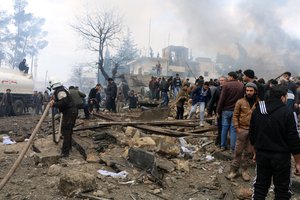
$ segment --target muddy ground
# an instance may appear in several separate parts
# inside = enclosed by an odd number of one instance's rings
[[[181,157],[165,154],[155,153],[158,165],[167,165],[170,169],[159,169],[161,183],[156,180],[150,174],[134,166],[124,158],[124,154],[132,145],[131,139],[150,136],[142,131],[138,133],[126,133],[126,127],[117,126],[73,132],[76,137],[84,147],[89,158],[88,163],[74,147],[68,159],[59,159],[52,163],[36,162],[36,149],[30,148],[21,164],[6,185],[0,192],[0,199],[26,200],[24,199],[37,200],[87,199],[146,200],[159,200],[163,199],[178,200],[231,199],[249,199],[251,195],[252,182],[245,182],[239,177],[231,182],[225,178],[228,172],[232,155],[228,152],[220,152],[219,148],[214,145],[214,137],[186,137],[187,144],[196,151],[190,156]],[[16,144],[8,145],[0,144],[0,182],[9,170],[26,144],[23,140],[31,134],[41,115],[26,115],[0,119],[0,139],[4,135],[8,135],[18,141]],[[60,188],[60,180],[65,172],[75,171],[79,174],[86,173],[94,176],[96,185],[92,191],[85,191],[84,195],[92,195],[92,197],[78,197],[74,194],[67,196]],[[34,146],[43,153],[51,153],[59,155],[61,143],[57,145],[52,141],[51,130],[51,119],[47,117],[34,141]],[[101,132],[105,132],[111,134],[117,139],[116,143],[111,143],[105,146],[98,152],[91,136]],[[125,170],[128,174],[127,178],[114,178],[101,175],[96,171],[100,169],[115,172]],[[300,199],[300,178],[293,176],[293,194],[292,199]],[[119,114],[120,120],[125,121],[132,116],[132,121],[137,120],[134,116],[139,115],[140,111]],[[93,118],[89,120],[77,119],[77,126],[88,125],[93,122],[102,121],[98,118]],[[147,146],[143,148],[154,153],[156,147]],[[108,165],[108,158],[114,160],[118,165]],[[50,172],[50,167],[59,169],[57,173]],[[273,193],[271,187],[268,199],[273,199]],[[254,165],[250,171],[253,178],[255,174]],[[91,159],[91,155],[96,156],[96,159]],[[215,135],[212,131],[209,135]]]

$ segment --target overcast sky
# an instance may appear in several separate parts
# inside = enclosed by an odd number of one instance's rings
[[[245,0],[152,0],[34,0],[28,0],[27,11],[46,19],[44,30],[48,31],[47,39],[50,44],[40,52],[38,63],[38,76],[44,78],[47,70],[50,76],[57,76],[65,81],[70,75],[71,67],[77,64],[96,61],[98,56],[91,56],[83,46],[78,36],[69,26],[75,22],[74,18],[88,10],[117,8],[124,17],[124,24],[128,26],[133,35],[135,42],[141,50],[148,48],[149,32],[149,24],[151,18],[151,29],[150,44],[155,54],[168,45],[183,45],[193,50],[194,56],[210,56],[214,59],[217,52],[226,53],[233,56],[238,55],[235,43],[240,43],[246,48],[249,55],[256,57],[262,55],[276,65],[281,66],[286,64],[285,57],[291,57],[292,61],[299,61],[294,56],[300,52],[299,37],[299,19],[300,1],[282,0],[256,0],[251,1]],[[0,0],[0,9],[11,9],[12,1],[8,0]]]

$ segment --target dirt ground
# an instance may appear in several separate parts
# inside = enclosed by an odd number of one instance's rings
[[[156,155],[164,160],[161,164],[166,164],[164,161],[169,161],[174,164],[179,160],[186,165],[181,169],[177,166],[172,170],[164,172],[161,184],[154,182],[148,173],[131,165],[121,156],[128,147],[128,143],[123,141],[130,140],[123,132],[124,128],[118,126],[94,130],[95,132],[108,131],[118,139],[117,143],[108,145],[103,152],[99,153],[90,149],[88,153],[96,154],[100,158],[111,157],[115,157],[120,160],[123,159],[122,164],[119,168],[128,172],[128,176],[124,179],[108,177],[99,174],[97,170],[115,171],[116,169],[101,162],[87,162],[77,150],[73,149],[68,159],[59,159],[54,165],[61,168],[61,172],[55,175],[50,175],[49,172],[50,165],[35,162],[35,152],[30,148],[21,164],[6,185],[0,192],[0,199],[27,200],[45,200],[80,199],[99,199],[136,200],[140,199],[147,200],[159,200],[163,199],[178,200],[232,199],[250,199],[249,190],[251,193],[252,182],[244,182],[239,175],[237,179],[230,181],[225,178],[229,170],[231,156],[233,155],[228,152],[220,152],[212,141],[214,137],[200,137],[186,138],[187,143],[196,148],[196,152],[193,153],[192,157],[178,158],[167,155]],[[3,179],[11,167],[26,144],[26,141],[21,142],[25,138],[31,134],[41,116],[29,115],[4,118],[0,118],[0,139],[4,135],[8,135],[18,141],[16,144],[8,145],[0,144],[0,181]],[[83,197],[69,197],[63,194],[59,187],[60,179],[63,173],[72,170],[78,171],[78,173],[86,173],[90,174],[96,178],[96,189],[83,194],[93,195],[93,198]],[[51,133],[51,122],[49,117],[43,122],[41,130],[35,138],[34,145],[42,152],[48,152],[52,151],[59,154],[61,143],[57,145],[53,143]],[[300,181],[299,177],[292,176],[293,183],[292,187],[293,191],[292,199],[300,199]],[[86,131],[77,131],[73,133],[87,142],[91,138],[86,135]],[[89,121],[81,119],[77,119],[77,123],[86,124],[92,121],[97,121],[100,119],[94,118]],[[273,199],[273,192],[271,187],[268,199]],[[124,114],[123,117],[133,116],[138,113],[132,113]],[[250,170],[252,178],[255,175],[254,166]]]

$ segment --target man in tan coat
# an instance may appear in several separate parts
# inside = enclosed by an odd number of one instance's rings
[[[249,133],[250,121],[252,113],[255,108],[258,101],[257,92],[257,88],[256,84],[248,82],[245,87],[246,89],[246,95],[237,102],[234,109],[233,118],[234,126],[236,130],[237,134],[236,147],[234,158],[231,164],[231,168],[230,172],[227,176],[228,179],[232,179],[237,177],[240,166],[242,167],[242,177],[244,181],[250,181],[250,176],[248,172],[248,167],[251,163],[251,159],[252,151],[249,138]]]

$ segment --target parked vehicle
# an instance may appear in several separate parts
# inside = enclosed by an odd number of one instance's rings
[[[6,89],[11,89],[11,93],[13,96],[13,105],[14,111],[16,115],[20,115],[23,114],[24,110],[25,107],[29,107],[31,103],[31,98],[33,91],[34,86],[32,77],[30,74],[26,74],[18,70],[5,68],[0,68],[0,99],[1,101],[3,95],[6,91]]]

